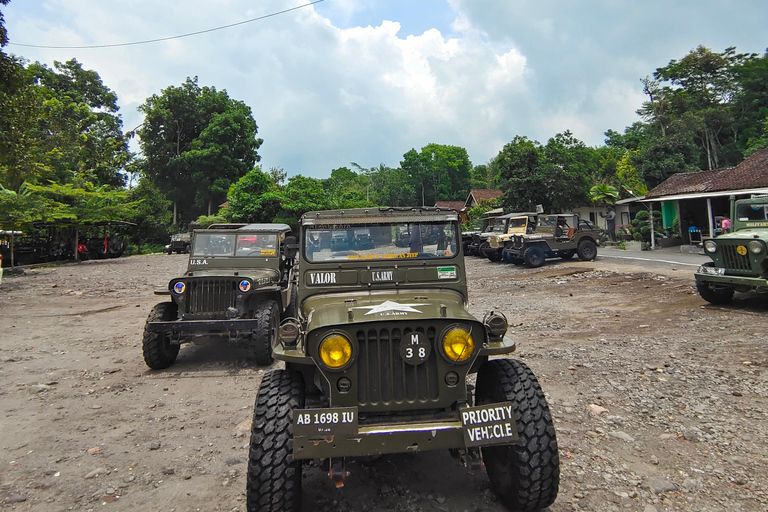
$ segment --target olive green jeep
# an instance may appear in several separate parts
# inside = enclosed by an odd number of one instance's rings
[[[247,481],[247,511],[296,511],[301,503],[302,465],[316,459],[339,488],[348,474],[345,461],[352,457],[446,449],[471,468],[486,467],[493,489],[510,509],[524,511],[540,510],[554,502],[559,488],[559,458],[554,426],[543,391],[531,370],[522,362],[506,357],[515,350],[515,343],[506,336],[508,322],[502,313],[488,312],[481,322],[468,312],[467,282],[457,213],[436,208],[375,208],[307,213],[301,217],[298,317],[282,321],[274,357],[285,362],[285,368],[266,373],[258,391],[252,424]],[[372,242],[364,248],[336,250],[318,243],[334,232],[365,229]]]
[[[697,289],[702,298],[713,304],[727,304],[733,297],[735,292],[745,292],[754,290],[768,291],[768,259],[767,255],[768,237],[768,195],[753,198],[734,201],[732,208],[732,232],[723,234],[714,238],[704,238],[703,245],[705,252],[713,261],[706,263],[699,268],[695,275]]]
[[[171,237],[170,243],[164,247],[163,252],[164,252],[170,255],[174,253],[189,253],[191,244],[192,232],[181,233],[173,234]]]
[[[565,260],[570,259],[575,255],[585,262],[596,258],[599,241],[599,232],[591,222],[581,219],[575,214],[552,214],[538,216],[535,232],[515,235],[506,244],[502,252],[503,261],[516,264],[525,264],[530,267],[539,267],[544,264],[546,259],[558,257]]]
[[[273,361],[272,350],[277,341],[277,331],[281,317],[294,317],[297,291],[295,283],[294,263],[298,245],[294,236],[289,236],[291,228],[285,224],[215,225],[208,229],[194,231],[187,271],[181,276],[170,280],[167,289],[159,290],[154,294],[170,296],[170,301],[159,303],[151,311],[146,322],[143,337],[143,353],[146,364],[153,369],[164,369],[176,360],[181,344],[190,342],[201,344],[214,339],[223,339],[248,346],[257,364],[266,365]]]

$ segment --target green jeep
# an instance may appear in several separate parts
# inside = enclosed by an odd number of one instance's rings
[[[285,368],[266,373],[258,391],[252,425],[247,480],[247,511],[296,511],[301,504],[302,464],[316,459],[340,488],[347,473],[345,459],[352,457],[446,449],[472,469],[485,466],[492,486],[506,506],[519,511],[538,511],[554,502],[559,488],[559,458],[554,426],[543,391],[531,370],[519,360],[491,356],[505,356],[515,351],[515,343],[506,336],[507,320],[502,314],[489,311],[481,322],[467,311],[467,285],[458,218],[454,211],[426,208],[378,208],[306,213],[301,219],[298,317],[282,322],[274,357],[285,362]],[[373,241],[370,248],[341,251],[321,247],[317,242],[336,230],[365,229]],[[405,248],[399,233],[410,233]],[[469,385],[476,373],[476,385]]]
[[[735,291],[743,292],[755,290],[768,291],[768,258],[766,254],[768,239],[768,195],[753,198],[734,201],[732,208],[732,232],[723,234],[714,238],[704,238],[703,244],[706,254],[714,261],[706,263],[699,268],[695,275],[697,289],[702,298],[713,304],[727,304],[733,297]]]
[[[551,214],[538,216],[536,228],[533,233],[513,235],[511,242],[507,242],[502,252],[503,261],[516,264],[525,264],[533,268],[542,266],[547,258],[553,258],[558,257],[565,260],[570,259],[575,255],[585,262],[596,258],[599,241],[599,232],[590,221],[581,219],[575,214]]]
[[[294,275],[294,261],[298,246],[295,237],[289,236],[291,228],[284,224],[235,224],[194,231],[187,271],[181,276],[170,280],[167,289],[156,291],[156,295],[169,295],[171,300],[156,305],[149,314],[143,334],[143,353],[146,364],[153,369],[162,369],[171,365],[177,357],[181,344],[189,342],[200,344],[215,338],[222,338],[248,346],[257,364],[266,365],[273,361],[272,350],[277,341],[277,332],[280,319],[295,316],[296,290]]]

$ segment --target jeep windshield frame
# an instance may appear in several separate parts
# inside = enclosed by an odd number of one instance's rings
[[[338,261],[359,262],[386,262],[408,260],[453,260],[458,254],[459,247],[457,243],[459,236],[458,226],[456,222],[437,220],[386,218],[379,217],[368,219],[329,219],[315,225],[304,227],[303,244],[304,258],[310,263],[321,263]],[[356,236],[366,232],[371,238],[370,246],[361,247],[355,243]]]
[[[192,249],[192,257],[270,257],[277,257],[279,246],[277,233],[250,232],[242,233],[235,232],[213,233],[200,231],[196,233]]]

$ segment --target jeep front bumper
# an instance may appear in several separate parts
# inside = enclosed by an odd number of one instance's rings
[[[768,280],[761,277],[751,277],[727,275],[717,275],[705,272],[697,271],[694,276],[697,282],[705,282],[745,287],[765,288],[768,287]]]
[[[187,320],[181,321],[151,322],[147,323],[147,329],[151,332],[171,332],[181,334],[202,334],[221,333],[235,331],[249,331],[258,328],[258,320],[252,319],[234,319],[232,320]]]

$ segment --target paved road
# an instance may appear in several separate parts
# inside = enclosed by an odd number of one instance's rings
[[[702,264],[711,260],[706,255],[682,253],[679,247],[660,249],[653,251],[629,251],[623,250],[613,247],[599,247],[597,260],[607,260],[613,263],[624,263],[643,266],[668,268],[689,269],[693,272]]]

